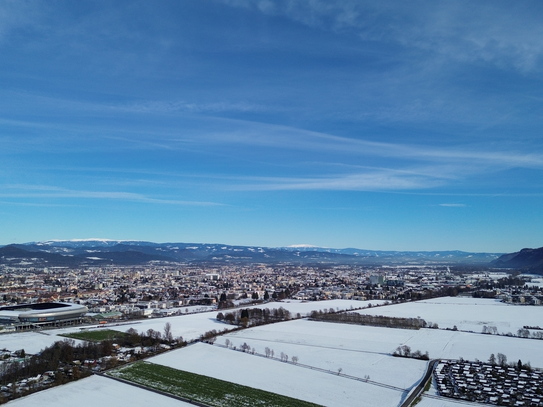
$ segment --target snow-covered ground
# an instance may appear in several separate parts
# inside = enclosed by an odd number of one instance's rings
[[[542,325],[543,307],[507,305],[494,300],[463,298],[458,297],[437,299],[365,309],[366,313],[406,317],[420,317],[439,324],[440,328],[457,326],[459,331],[439,329],[408,330],[319,322],[302,319],[257,327],[230,333],[217,338],[216,345],[196,344],[151,358],[153,362],[302,399],[326,406],[398,406],[408,389],[412,388],[422,376],[427,362],[389,356],[398,346],[407,345],[414,351],[428,352],[431,358],[459,358],[487,361],[491,353],[504,353],[510,362],[522,361],[531,363],[532,367],[543,368],[543,341],[539,340],[480,334],[483,325],[496,326],[499,332],[514,332],[524,325]],[[183,405],[176,401],[101,377],[94,377],[51,389],[10,403],[17,406],[77,405],[83,407],[100,404],[142,406],[151,403],[162,406]],[[203,313],[139,321],[126,325],[108,327],[126,332],[131,326],[140,332],[150,329],[163,331],[166,321],[171,324],[174,336],[182,336],[187,340],[198,338],[201,334],[214,329],[218,331],[233,327],[216,321],[217,311]],[[35,353],[57,340],[62,340],[59,334],[70,331],[79,331],[79,327],[36,333],[19,333],[0,335],[0,348],[15,350],[23,348],[29,353]],[[272,303],[264,305],[271,308],[284,307],[294,314],[308,315],[312,310],[339,309],[345,310],[367,306],[369,302],[338,301]],[[273,351],[276,359],[266,358],[221,347],[227,340],[238,349],[245,343],[258,354],[265,354],[266,347]],[[424,397],[419,405],[426,407],[451,407],[459,404],[455,401],[439,400]],[[282,353],[298,358],[298,365],[277,361]],[[366,382],[343,376],[343,374],[362,379],[369,378]],[[337,374],[340,367],[342,375]]]
[[[148,361],[253,387],[331,407],[360,406],[396,406],[401,399],[403,392],[396,390],[380,387],[332,374],[314,370],[216,346],[199,343],[194,345],[152,358]]]
[[[265,354],[266,347],[274,351],[274,357],[279,358],[282,352],[289,356],[289,360],[296,355],[299,363],[336,372],[341,367],[342,373],[362,378],[369,374],[371,380],[397,387],[404,388],[410,387],[423,375],[426,368],[426,362],[417,360],[392,357],[391,354],[398,345],[397,341],[405,338],[388,339],[395,330],[349,325],[298,320],[284,323],[263,326],[228,334],[217,339],[217,343],[225,345],[226,339],[238,349],[245,343],[260,354]]]
[[[192,407],[193,405],[143,389],[99,376],[92,376],[81,380],[32,394],[23,398],[11,401],[6,405],[16,407],[33,407],[37,406],[44,407],[77,406],[77,407],[116,406],[145,407],[151,406],[170,407]]]
[[[494,299],[482,299],[459,297],[443,297],[433,299],[385,306],[357,311],[366,314],[399,317],[420,317],[428,322],[437,323],[441,329],[452,328],[456,325],[459,330],[482,332],[483,326],[495,326],[500,334],[512,333],[516,335],[518,330],[525,325],[532,326],[543,325],[543,307],[539,306],[517,305],[507,304]]]
[[[525,274],[521,276],[527,276],[531,278],[531,282],[525,283],[529,286],[543,287],[543,278],[541,275],[531,274]]]
[[[543,341],[539,340],[436,329],[409,330],[319,322],[304,320],[296,320],[253,328],[228,334],[219,338],[217,343],[223,343],[227,338],[238,348],[245,342],[259,353],[264,353],[265,346],[273,349],[277,357],[282,351],[291,356],[298,356],[301,363],[321,363],[326,367],[323,349],[353,350],[365,354],[391,354],[399,345],[408,345],[412,351],[419,350],[423,353],[427,351],[431,358],[457,359],[461,357],[470,360],[488,360],[491,353],[502,353],[508,357],[509,361],[517,361],[530,362],[533,367],[543,368]],[[313,349],[311,361],[306,360],[301,352],[304,346]],[[348,357],[343,366],[345,373],[352,374],[347,369]],[[375,373],[361,370],[360,374],[370,374],[373,380]],[[358,366],[359,361],[355,358],[352,364]]]
[[[410,389],[420,380],[426,368],[426,362],[394,357],[390,355],[399,345],[407,344],[413,350],[428,351],[432,358],[458,358],[487,360],[491,353],[503,353],[512,361],[530,362],[533,367],[543,367],[543,341],[482,334],[431,329],[409,330],[338,324],[299,320],[252,328],[223,335],[217,340],[216,345],[199,344],[150,358],[152,362],[295,397],[329,406],[397,406],[406,392],[381,387],[370,383],[374,382],[403,389]],[[282,353],[299,358],[296,366],[267,358],[217,346],[225,344],[227,340],[238,349],[245,343],[258,354],[265,354],[266,347],[274,351],[274,357],[279,358]],[[343,374],[363,379],[369,375],[369,383],[364,383],[336,375],[340,367]],[[427,399],[424,405],[428,406],[449,405],[447,400]],[[309,370],[307,366],[323,369],[330,372]],[[334,383],[331,389],[328,383]]]
[[[188,341],[199,338],[201,334],[213,330],[221,331],[234,329],[233,326],[217,321],[216,317],[219,311],[214,311],[161,318],[155,318],[135,321],[134,323],[125,324],[118,326],[109,326],[110,329],[126,332],[129,328],[133,328],[140,332],[150,329],[162,332],[166,323],[171,323],[173,337],[181,336]],[[314,310],[327,310],[331,308],[342,311],[363,307],[367,307],[369,303],[375,305],[384,301],[364,301],[342,300],[328,300],[330,301],[308,302],[293,301],[277,302],[273,302],[248,306],[243,308],[268,308],[270,309],[282,307],[290,312],[294,318],[299,312],[303,316],[309,315]],[[228,312],[233,310],[222,310],[223,313]]]
[[[47,331],[46,333],[30,332],[19,332],[4,334],[0,334],[0,349],[6,349],[13,352],[14,351],[24,349],[27,354],[35,354],[57,341],[67,339],[58,335],[62,332],[58,331]]]
[[[235,327],[216,321],[217,311],[199,313],[168,317],[139,320],[128,323],[104,325],[98,329],[110,329],[125,332],[132,327],[139,332],[145,332],[150,329],[162,332],[166,323],[170,322],[174,338],[181,336],[188,341],[197,339],[205,332],[213,330],[221,331],[225,329],[229,330]],[[45,330],[40,333],[32,332],[20,332],[5,334],[0,334],[0,349],[6,349],[12,351],[23,349],[30,354],[34,354],[57,341],[66,339],[58,335],[73,332],[79,332],[82,327],[68,327],[54,330]],[[353,308],[367,307],[369,303],[375,305],[384,301],[329,300],[331,301],[309,302],[292,301],[284,302],[272,302],[247,308],[277,308],[282,307],[288,310],[294,317],[298,312],[304,317],[314,310],[327,310],[331,308],[338,310],[349,310]],[[87,329],[95,329],[95,324]]]

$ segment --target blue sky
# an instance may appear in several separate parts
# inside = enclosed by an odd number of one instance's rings
[[[42,1],[0,1],[0,244],[54,239],[99,238],[276,246],[298,244],[390,250],[452,250],[506,252],[543,245],[543,3],[536,1],[420,1],[302,0]]]

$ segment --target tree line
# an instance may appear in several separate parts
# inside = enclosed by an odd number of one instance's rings
[[[112,342],[108,340],[99,343],[85,342],[76,345],[74,340],[70,339],[56,342],[50,346],[44,349],[38,354],[25,357],[22,361],[5,362],[0,365],[0,384],[5,385],[27,378],[36,376],[45,372],[50,371],[55,372],[54,384],[62,384],[70,380],[77,379],[89,374],[72,366],[74,360],[98,359],[105,356],[110,356],[113,350]],[[70,376],[67,370],[64,372],[60,369],[69,365],[72,370]]]
[[[345,323],[351,324],[362,325],[408,329],[418,329],[427,327],[434,328],[438,328],[437,324],[428,324],[423,318],[412,318],[394,317],[378,315],[369,315],[352,312],[336,312],[331,309],[330,311],[312,311],[310,315],[310,319],[319,321]]]
[[[392,355],[396,357],[401,357],[418,359],[423,360],[429,360],[429,355],[427,351],[424,354],[419,350],[412,351],[410,347],[407,345],[401,345],[403,346],[398,346]]]
[[[290,312],[282,307],[270,309],[266,308],[255,308],[247,309],[249,308],[240,309],[224,313],[220,311],[217,315],[217,320],[223,322],[234,325],[240,325],[244,327],[260,325],[288,320],[292,319]],[[301,317],[298,314],[297,317]]]

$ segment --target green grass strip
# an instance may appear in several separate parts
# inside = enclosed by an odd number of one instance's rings
[[[118,331],[107,329],[101,329],[97,330],[93,330],[70,333],[62,335],[62,336],[74,339],[83,340],[94,342],[99,342],[105,340],[120,338],[126,334]]]
[[[180,397],[200,402],[213,407],[250,407],[259,406],[274,407],[319,407],[316,404],[261,390],[221,380],[147,362],[142,361],[108,372],[109,375],[133,382],[143,386],[162,391]]]

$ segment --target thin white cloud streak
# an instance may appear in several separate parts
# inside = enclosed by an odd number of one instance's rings
[[[543,168],[543,154],[521,153],[510,151],[476,151],[470,146],[450,148],[431,147],[380,142],[348,138],[282,126],[262,125],[256,124],[254,129],[246,129],[228,132],[209,132],[198,136],[199,141],[212,142],[218,144],[241,144],[289,150],[313,150],[323,152],[340,152],[350,155],[388,157],[426,161],[436,161],[441,162],[445,160],[452,162],[469,161],[473,165],[485,164],[503,167]]]
[[[4,185],[3,190],[11,190],[15,192],[0,192],[0,198],[25,198],[48,199],[82,199],[113,200],[126,201],[155,204],[180,205],[185,206],[223,206],[223,204],[212,202],[187,201],[181,200],[161,199],[149,197],[141,194],[126,192],[92,191],[80,190],[74,190],[56,187],[33,185]]]
[[[452,203],[441,203],[443,204],[439,204],[439,206],[444,207],[462,208],[467,207],[467,205],[466,204]]]
[[[58,204],[42,203],[20,202],[0,201],[0,205],[14,205],[20,207],[73,207],[77,205],[63,204]]]
[[[241,113],[268,112],[271,110],[269,106],[246,102],[232,102],[228,101],[201,103],[181,101],[145,101],[133,103],[116,105],[112,105],[108,108],[115,111],[122,111],[134,113],[173,113],[178,112],[201,113],[208,113],[213,114],[217,113],[234,112]]]
[[[543,168],[543,154],[515,152],[510,150],[481,151],[480,146],[476,149],[470,146],[445,148],[379,142],[343,137],[285,126],[207,116],[196,116],[191,119],[201,121],[201,128],[189,130],[181,136],[174,126],[147,131],[140,129],[129,131],[130,136],[123,136],[128,131],[121,127],[95,125],[91,126],[79,126],[71,124],[54,124],[0,119],[0,122],[15,126],[40,129],[48,128],[58,131],[70,131],[70,139],[87,138],[89,133],[106,135],[96,137],[112,140],[120,145],[138,145],[143,148],[153,148],[170,150],[201,146],[205,148],[217,145],[242,145],[290,150],[330,152],[340,152],[350,155],[376,156],[428,161],[439,161],[446,160],[453,162],[470,161],[470,165],[489,165],[498,167]],[[168,112],[170,102],[149,101],[142,104],[115,106],[92,103],[76,104],[75,109],[79,111],[94,111],[123,110],[135,114],[141,113],[150,105],[148,113]],[[13,137],[3,137],[4,148],[18,148],[24,140]],[[49,103],[74,109],[74,104],[67,100],[45,98]],[[51,145],[51,137],[43,138],[31,138],[37,147]],[[62,136],[56,136],[58,142],[67,140]],[[24,144],[26,149],[32,150],[32,145]],[[215,130],[222,127],[229,128],[233,130]],[[94,148],[101,148],[96,143]]]
[[[520,153],[500,151],[478,151],[470,146],[451,148],[420,146],[360,140],[298,129],[289,127],[223,119],[209,119],[215,122],[211,127],[217,127],[223,124],[241,129],[233,131],[216,131],[205,128],[180,137],[170,128],[166,133],[158,130],[156,134],[145,133],[128,137],[114,137],[109,130],[107,138],[115,142],[118,148],[127,149],[130,145],[156,149],[195,151],[205,154],[220,154],[235,160],[258,157],[269,161],[272,156],[289,150],[326,154],[330,160],[318,161],[311,168],[311,172],[321,174],[314,176],[298,176],[279,178],[270,177],[258,179],[236,179],[226,174],[180,174],[172,171],[171,176],[209,178],[207,185],[220,189],[246,190],[346,190],[399,191],[434,188],[453,184],[460,185],[471,176],[498,172],[512,168],[543,169],[543,155],[532,153]],[[125,199],[152,202],[151,198],[129,193],[104,193],[102,199]],[[339,160],[343,160],[343,165],[352,165],[351,171],[339,175],[336,170],[327,174],[324,168]],[[366,158],[383,161],[379,167],[361,166],[357,169],[354,163],[362,161]],[[188,205],[193,204],[182,201],[158,200],[154,202]],[[278,160],[279,165],[293,166]],[[198,202],[194,205],[210,204]],[[123,172],[123,168],[114,171]],[[228,147],[235,147],[232,152]],[[87,197],[92,198],[90,191]]]
[[[235,190],[271,191],[278,190],[332,190],[355,191],[387,191],[402,190],[425,189],[437,187],[443,185],[443,181],[436,178],[399,175],[398,172],[388,171],[380,171],[382,172],[365,173],[317,177],[294,177],[290,178],[284,177],[265,177],[245,178],[241,184],[230,187]]]

